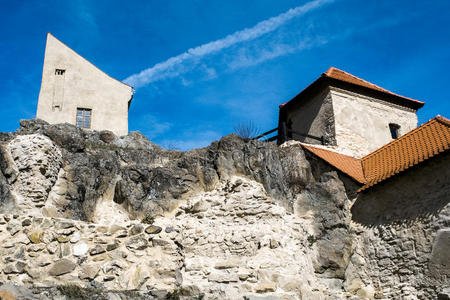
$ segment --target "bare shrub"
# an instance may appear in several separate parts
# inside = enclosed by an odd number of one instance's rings
[[[261,131],[260,130],[252,121],[247,121],[249,122],[241,122],[238,124],[234,126],[234,132],[242,138],[245,139],[250,139],[255,137],[259,135]]]

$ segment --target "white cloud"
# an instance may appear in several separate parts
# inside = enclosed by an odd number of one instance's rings
[[[206,55],[214,53],[242,42],[250,41],[275,30],[292,19],[305,14],[310,11],[320,7],[335,0],[315,0],[291,9],[279,15],[260,22],[251,28],[247,28],[229,35],[224,38],[204,44],[200,46],[191,49],[179,55],[157,64],[138,73],[130,76],[123,81],[137,88],[141,87],[145,85],[162,79],[175,77],[192,69],[198,63],[200,58]],[[186,64],[190,59],[192,61]]]

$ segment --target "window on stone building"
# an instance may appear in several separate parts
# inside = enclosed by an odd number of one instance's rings
[[[83,108],[77,108],[76,125],[77,126],[83,128],[90,128],[91,126],[91,114],[92,110],[91,109]]]
[[[55,75],[64,75],[65,71],[66,70],[60,69],[56,69],[55,71]]]
[[[392,139],[395,139],[399,137],[400,135],[400,126],[398,124],[390,123],[389,126],[390,131]]]

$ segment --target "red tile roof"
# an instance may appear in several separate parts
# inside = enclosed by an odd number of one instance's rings
[[[392,92],[362,79],[351,74],[341,70],[334,67],[330,67],[326,72],[321,74],[322,75],[301,92],[293,98],[287,102],[280,105],[280,109],[289,103],[300,98],[303,94],[317,86],[322,82],[328,78],[340,82],[342,82],[369,89],[375,91],[380,92],[386,95],[396,97],[394,98],[400,100],[399,104],[411,107],[417,110],[423,106],[424,102],[403,96]]]
[[[361,161],[355,158],[329,150],[305,144],[301,144],[303,148],[304,148],[316,155],[355,180],[359,182],[364,184],[366,182],[362,168]]]
[[[440,116],[437,116],[419,127],[411,131],[377,150],[367,155],[361,159],[362,167],[364,171],[364,176],[368,182],[359,190],[364,190],[393,176],[401,172],[450,149],[450,120]]]
[[[422,104],[423,106],[424,102],[420,101],[410,98],[402,96],[380,87],[376,85],[355,76],[351,74],[336,68],[331,67],[322,75],[332,78],[360,86],[368,88],[399,97],[411,101]]]
[[[303,147],[354,179],[363,185],[357,192],[365,190],[406,170],[442,153],[450,151],[450,120],[441,116],[437,116],[424,124],[360,159],[353,158],[333,151],[309,145],[302,144]]]

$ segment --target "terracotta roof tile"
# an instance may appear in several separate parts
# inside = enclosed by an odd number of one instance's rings
[[[363,172],[361,162],[360,160],[352,157],[329,150],[301,143],[302,147],[306,149],[327,162],[344,173],[351,177],[355,180],[361,183],[366,183]]]
[[[359,191],[364,190],[424,161],[450,149],[450,120],[440,116],[437,116],[419,127],[411,131],[388,144],[365,156],[361,160],[364,176],[367,182]]]
[[[332,79],[366,88],[380,92],[389,95],[394,96],[401,99],[403,104],[407,106],[407,107],[411,107],[417,110],[423,106],[424,102],[403,96],[392,92],[369,82],[337,68],[331,67],[317,79],[296,96],[290,100],[278,106],[281,108],[294,101],[300,98],[307,90],[312,88],[316,86],[326,78],[332,78]]]
[[[450,148],[450,120],[441,116],[437,116],[424,124],[380,148],[360,159],[358,159],[329,150],[309,145],[302,144],[303,147],[314,154],[363,185],[358,191],[359,192],[371,187],[420,163],[444,152],[448,152]]]
[[[424,104],[424,102],[410,98],[399,95],[369,82],[344,71],[333,67],[331,67],[322,75],[332,78],[346,82],[364,87],[383,92],[384,93],[396,96],[411,101],[422,104]]]

